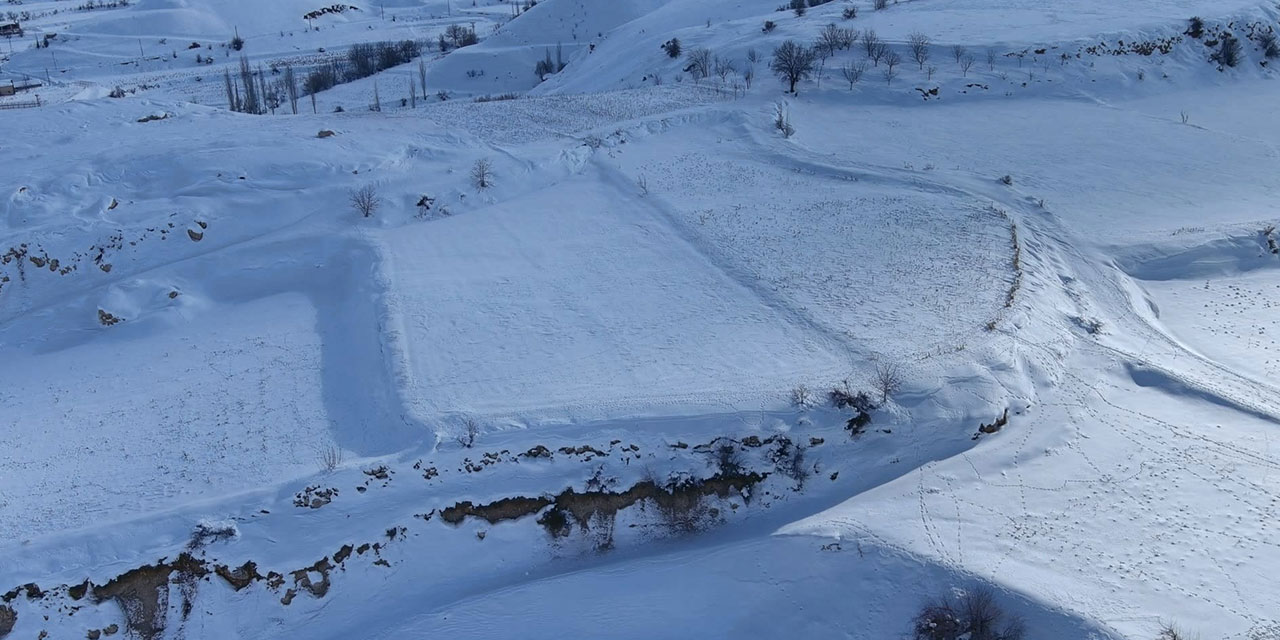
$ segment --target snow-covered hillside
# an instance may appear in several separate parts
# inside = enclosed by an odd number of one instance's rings
[[[15,638],[908,638],[935,640],[1280,639],[1280,491],[1279,218],[1280,128],[1274,116],[1280,8],[1258,0],[1041,3],[1019,0],[838,0],[793,12],[775,0],[403,0],[335,5],[241,0],[26,1],[2,8],[24,31],[0,45],[0,141],[0,639]],[[921,616],[927,602],[985,594],[1026,632],[998,634]],[[825,29],[838,43],[787,92],[770,62],[783,44],[812,45]],[[356,44],[395,42],[365,59]]]

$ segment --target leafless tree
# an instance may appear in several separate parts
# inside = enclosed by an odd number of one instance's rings
[[[851,62],[842,67],[841,72],[844,78],[849,82],[851,91],[855,84],[860,81],[867,68],[867,62],[864,60],[855,63]]]
[[[874,32],[869,31],[867,35],[864,35],[864,48],[866,49],[867,55],[873,62],[874,66],[879,66],[880,61],[890,52],[889,45],[885,42],[876,37],[871,45],[867,44],[868,35],[874,36]]]
[[[817,43],[825,46],[832,52],[851,48],[857,38],[857,31],[852,29],[842,28],[834,24],[827,24],[819,34],[817,39]]]
[[[928,62],[930,53],[929,47],[930,43],[929,37],[922,33],[918,32],[912,32],[908,38],[908,44],[913,60],[916,61],[920,69],[923,69],[925,64]]]
[[[365,218],[372,217],[379,207],[381,202],[377,194],[376,188],[372,185],[366,185],[358,189],[349,191],[349,200],[352,207]]]
[[[686,55],[687,64],[684,70],[689,73],[694,77],[695,81],[708,77],[712,73],[713,54],[708,48],[692,48]]]
[[[901,57],[897,52],[889,51],[884,58],[886,67],[883,73],[886,80],[887,84],[891,84],[893,79],[898,76],[897,66],[901,63]]]
[[[410,98],[411,108],[416,108],[417,93],[416,86],[416,79],[411,76],[410,79],[410,83],[409,87],[410,91]]]
[[[809,409],[813,407],[815,403],[814,396],[807,386],[801,384],[792,389],[790,399],[792,406],[802,409]]]
[[[967,55],[968,51],[966,47],[962,45],[957,44],[952,46],[952,54],[954,59],[957,64]]]
[[[887,8],[888,4],[888,0],[874,0],[873,6],[875,10],[882,10]]]
[[[888,363],[877,364],[874,380],[874,386],[881,396],[881,404],[887,402],[889,398],[900,390],[902,383],[902,378],[897,365]]]
[[[419,83],[422,89],[422,96],[425,101],[428,98],[427,91],[426,70],[425,61],[420,58],[418,68],[418,75]]]
[[[1195,638],[1186,632],[1171,623],[1162,623],[1159,632],[1157,636],[1157,640],[1195,640]]]
[[[931,64],[926,70],[927,79],[931,81],[936,73],[937,71],[937,67]]]
[[[717,56],[714,59],[713,65],[714,73],[720,78],[721,82],[725,82],[728,76],[735,72],[736,68],[731,60]]]
[[[812,49],[799,44],[792,40],[788,40],[774,50],[773,57],[770,67],[783,81],[789,83],[789,93],[796,93],[796,83],[812,75],[817,55]]]
[[[464,421],[462,433],[456,437],[457,442],[465,448],[472,448],[480,432],[479,426],[475,418],[467,417]]]
[[[990,48],[986,50],[986,61],[989,67],[989,70],[994,70],[994,65],[996,61],[997,57],[997,53],[995,49],[990,49]]]
[[[479,159],[473,165],[470,176],[474,187],[479,191],[482,191],[493,186],[493,174],[491,162],[487,159]]]
[[[866,55],[870,59],[873,55],[882,42],[875,31],[869,28],[863,35],[862,42],[863,48]]]
[[[286,91],[291,108],[294,115],[298,115],[298,88],[294,71],[292,66],[286,66],[284,76],[284,80]]]
[[[963,76],[967,77],[967,74],[975,63],[976,59],[971,55],[966,54],[959,62]]]

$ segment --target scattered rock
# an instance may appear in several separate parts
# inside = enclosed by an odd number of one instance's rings
[[[123,318],[113,315],[113,314],[102,309],[98,309],[98,321],[104,326],[113,326],[123,321]]]
[[[192,241],[198,242],[202,240],[204,235],[202,231],[198,231],[191,229],[187,229],[187,233]]]
[[[543,445],[538,445],[519,455],[529,458],[550,458],[552,454],[550,450]]]
[[[335,131],[329,130],[320,130],[317,135],[317,138],[328,138],[336,135]]]

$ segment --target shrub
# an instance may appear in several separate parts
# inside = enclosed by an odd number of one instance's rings
[[[1010,174],[1006,174],[999,179],[1000,183],[1007,186],[1011,186],[1013,183],[1013,179]]]
[[[791,0],[791,8],[797,17],[802,17],[806,14],[807,6],[805,0]]]
[[[336,446],[331,445],[320,449],[317,453],[317,462],[322,472],[330,473],[337,469],[342,464],[343,458],[342,450]]]
[[[1211,55],[1211,60],[1217,63],[1222,67],[1234,67],[1239,64],[1241,57],[1241,46],[1239,40],[1230,34],[1225,34],[1222,39],[1219,49]]]
[[[230,46],[232,50],[237,51],[242,51],[244,44],[244,39],[237,35],[230,41]]]
[[[888,0],[874,0],[874,4],[873,6],[875,10],[882,10],[887,8],[888,4]]]
[[[1264,57],[1268,59],[1272,59],[1280,57],[1280,44],[1277,43],[1277,37],[1274,32],[1264,32],[1259,35],[1258,40],[1259,44],[1262,48]]]
[[[857,7],[851,5],[844,8],[842,14],[843,19],[848,20],[857,18]]]
[[[1021,640],[1026,637],[1025,625],[1019,617],[1006,614],[989,588],[979,587],[954,596],[942,597],[926,602],[912,623],[913,640]]]
[[[664,43],[661,47],[670,58],[677,58],[680,56],[682,49],[680,41],[676,38],[672,38],[672,39]]]
[[[1185,32],[1186,35],[1194,39],[1199,39],[1203,36],[1205,24],[1202,18],[1197,16],[1190,18],[1188,28]]]
[[[774,122],[775,128],[781,132],[785,138],[791,137],[795,132],[794,128],[789,121],[789,116],[785,105],[780,103],[775,105],[775,115]]]
[[[772,21],[766,20],[763,26],[762,31],[766,33],[772,32],[776,27],[776,23]]]
[[[851,408],[858,411],[869,412],[876,408],[874,403],[864,391],[853,392],[847,380],[843,382],[841,387],[833,388],[829,393],[829,397],[834,407],[839,408]]]
[[[238,537],[239,533],[238,529],[234,522],[228,521],[213,521],[206,519],[201,519],[193,530],[187,546],[190,549],[201,549],[209,543],[232,539]]]
[[[713,457],[719,473],[725,476],[736,475],[742,471],[742,457],[740,451],[731,441],[723,440],[713,449]]]

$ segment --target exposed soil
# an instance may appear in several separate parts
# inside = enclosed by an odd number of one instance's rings
[[[0,606],[0,638],[7,636],[12,630],[16,623],[17,618],[17,614],[15,610],[8,606]]]
[[[703,499],[710,496],[726,498],[735,493],[749,501],[751,487],[765,479],[768,474],[735,472],[717,474],[709,478],[661,485],[652,480],[642,481],[623,491],[591,490],[579,492],[571,487],[552,497],[509,497],[484,505],[475,505],[467,500],[441,510],[441,518],[451,524],[459,524],[468,516],[480,518],[491,524],[532,515],[551,507],[538,521],[553,537],[569,535],[575,522],[584,531],[594,522],[611,524],[620,510],[644,502],[654,504],[667,522],[680,528],[695,527],[702,515]]]
[[[164,630],[168,601],[168,585],[171,575],[177,572],[180,579],[193,579],[207,574],[209,570],[204,563],[188,554],[184,553],[172,562],[162,561],[153,565],[146,565],[121,574],[104,585],[92,587],[92,599],[98,603],[108,600],[115,600],[120,606],[126,618],[126,625],[140,640],[150,640],[160,637]]]

